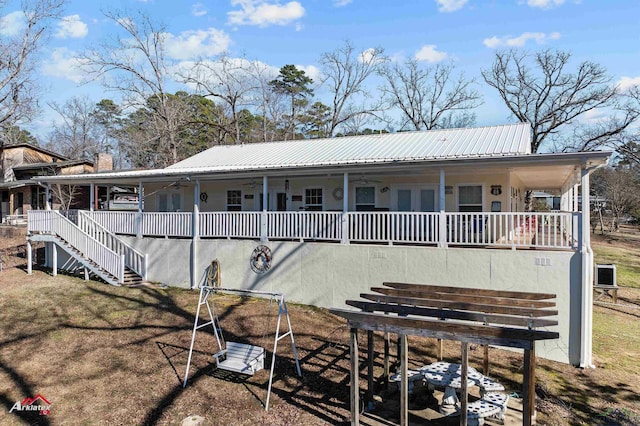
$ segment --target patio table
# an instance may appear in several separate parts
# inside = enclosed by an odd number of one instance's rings
[[[438,387],[444,387],[445,389],[442,401],[440,407],[441,414],[449,415],[459,411],[459,400],[455,391],[461,388],[461,365],[443,362],[437,362],[426,366],[423,366],[420,370],[429,384]],[[472,367],[468,367],[468,385],[479,385],[484,377],[482,374]]]

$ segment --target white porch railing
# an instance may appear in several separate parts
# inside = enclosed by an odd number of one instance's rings
[[[147,280],[147,259],[145,255],[139,252],[129,245],[120,239],[113,233],[96,221],[92,219],[91,212],[78,211],[77,226],[90,236],[118,254],[124,255],[125,265],[127,267],[144,279]]]
[[[261,233],[261,212],[202,212],[199,217],[200,236],[204,237],[231,238],[259,238]]]
[[[267,237],[272,239],[329,240],[334,240],[338,241],[342,239],[342,213],[338,212],[267,212]]]
[[[103,269],[116,278],[120,283],[124,281],[124,257],[113,251],[91,236],[83,231],[77,226],[57,211],[49,210],[30,210],[28,213],[28,233],[37,232],[48,233],[56,235],[76,249],[86,258],[96,263]]]
[[[571,212],[509,213],[477,213],[441,212],[429,213],[407,212],[347,212],[347,236],[343,235],[342,212],[267,212],[263,231],[263,212],[204,212],[199,214],[199,236],[218,238],[260,238],[292,240],[320,240],[331,241],[414,244],[503,247],[526,247],[564,249],[576,249],[580,213]],[[115,233],[151,236],[193,237],[191,223],[192,213],[143,213],[139,225],[136,212],[94,212],[90,215],[106,228]]]

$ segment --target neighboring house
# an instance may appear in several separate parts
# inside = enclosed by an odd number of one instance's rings
[[[38,176],[44,176],[70,174],[74,175],[94,172],[94,168],[91,162],[83,160],[71,160],[59,154],[28,143],[0,145],[0,199],[1,205],[0,214],[2,219],[14,215],[18,216],[23,215],[30,209],[43,209],[45,205],[45,188],[30,178]],[[82,198],[79,193],[75,204],[79,206],[87,204],[82,204]]]
[[[386,281],[434,284],[557,294],[560,340],[542,343],[537,349],[540,356],[587,367],[591,365],[592,254],[589,237],[589,211],[578,211],[579,200],[589,199],[589,173],[607,163],[610,152],[535,154],[530,152],[531,130],[527,123],[511,125],[213,147],[165,169],[36,178],[38,182],[79,184],[95,186],[136,185],[142,195],[137,212],[90,211],[79,214],[76,228],[54,211],[33,212],[29,217],[30,239],[48,241],[48,264],[54,271],[74,254],[62,246],[71,239],[90,248],[89,259],[75,258],[86,271],[91,270],[114,284],[128,281],[127,274],[173,285],[193,288],[205,282],[207,269],[213,259],[221,260],[223,287],[283,291],[289,300],[323,307],[344,306],[344,301]],[[561,193],[559,212],[526,212],[526,192],[543,189]],[[58,255],[57,247],[63,247],[65,255]],[[265,261],[271,269],[260,267]]]

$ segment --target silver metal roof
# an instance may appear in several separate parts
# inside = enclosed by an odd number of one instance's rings
[[[321,139],[283,141],[279,142],[216,146],[166,168],[172,171],[191,169],[207,169],[211,171],[235,171],[274,168],[287,168],[311,166],[326,166],[367,163],[381,163],[455,158],[500,157],[527,154],[531,153],[530,149],[531,129],[529,123],[473,128],[451,129],[367,135]]]

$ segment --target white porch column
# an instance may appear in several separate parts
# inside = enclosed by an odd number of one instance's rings
[[[573,207],[572,211],[578,211],[579,201],[579,192],[578,187],[579,189],[579,184],[576,183],[574,186],[573,191]]]
[[[261,226],[261,241],[268,241],[267,213],[268,203],[268,177],[263,175],[263,192],[262,203]]]
[[[51,188],[50,184],[48,184],[46,185],[45,194],[45,210],[51,210]]]
[[[52,246],[52,274],[54,277],[57,276],[57,266],[58,260],[57,249],[57,245],[56,243],[52,243],[51,248]]]
[[[439,196],[439,208],[440,212],[439,219],[439,241],[438,246],[443,248],[447,246],[447,229],[445,209],[445,173],[444,169],[440,169]]]
[[[140,180],[138,187],[138,210],[136,219],[137,231],[137,236],[138,238],[142,238],[142,223],[143,201],[143,185],[141,181]]]
[[[89,211],[94,211],[95,197],[95,185],[96,184],[92,183],[90,185],[90,206]]]
[[[582,294],[581,317],[581,344],[580,367],[585,368],[592,368],[592,322],[593,294],[592,285],[593,255],[590,244],[590,202],[589,198],[590,188],[589,171],[584,165],[581,171],[581,185],[582,205],[581,212],[582,220],[580,232],[581,232],[581,245],[580,250],[582,261]]]
[[[507,182],[506,187],[507,195],[506,212],[511,212],[512,210],[512,197],[511,176],[511,170],[507,170]]]
[[[342,225],[342,235],[341,244],[349,244],[349,234],[348,236],[349,228],[349,222],[348,211],[349,201],[348,184],[349,180],[348,177],[348,173],[343,173],[343,202]]]
[[[197,249],[200,231],[199,227],[200,191],[200,185],[199,180],[196,180],[194,187],[194,202],[192,214],[192,238],[191,269],[191,288],[198,288],[197,277],[197,259],[198,251]]]

